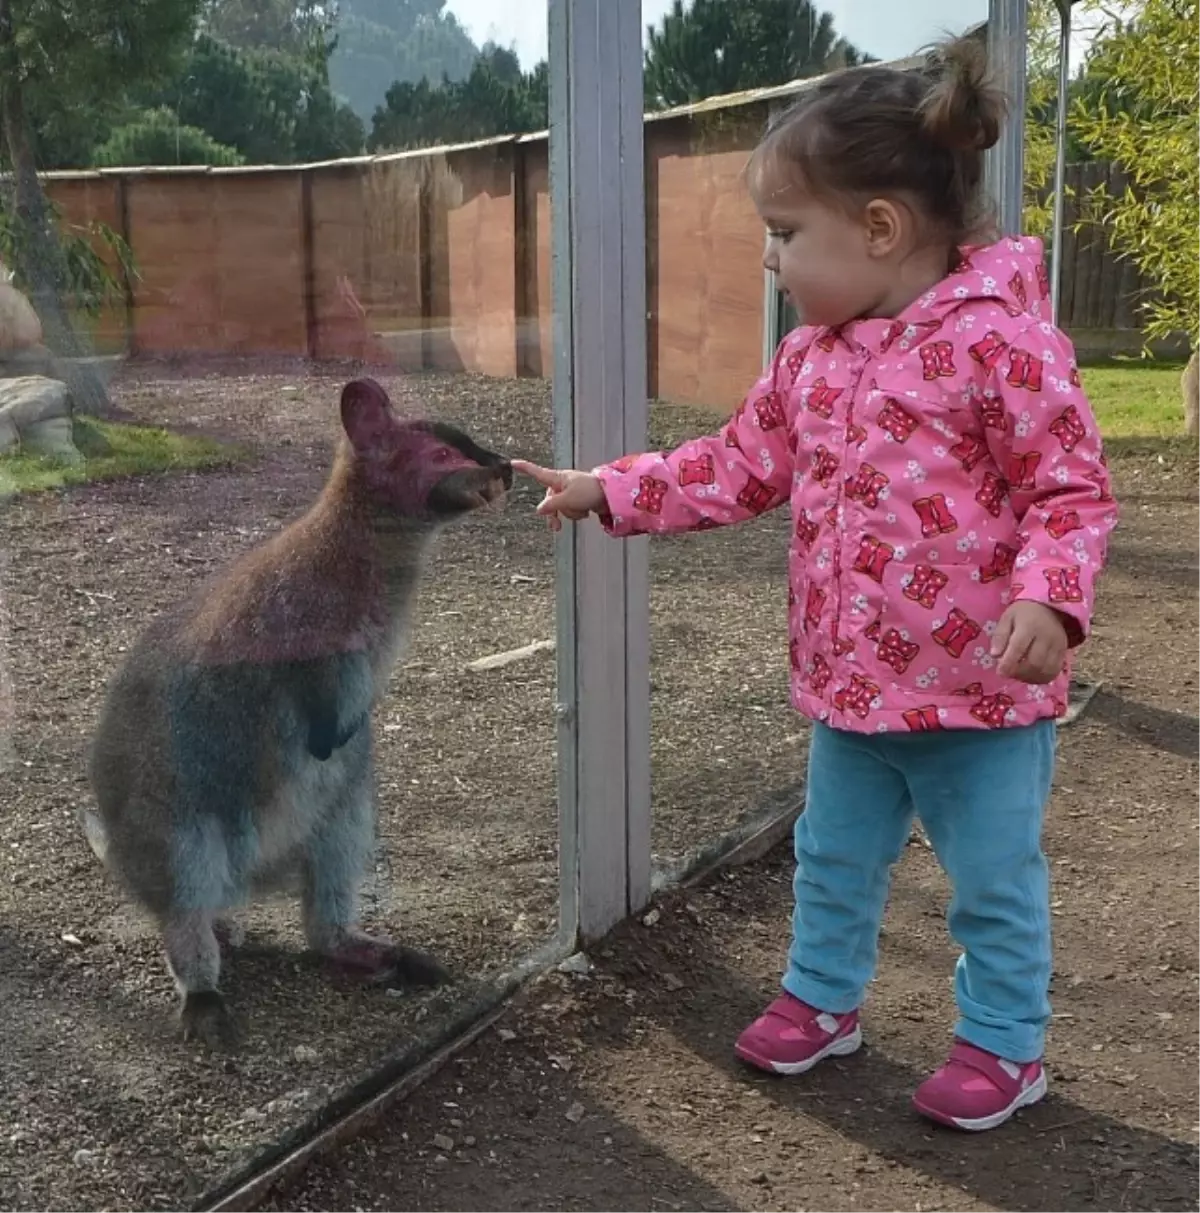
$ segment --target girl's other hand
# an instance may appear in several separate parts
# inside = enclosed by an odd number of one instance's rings
[[[561,531],[562,517],[574,522],[584,520],[589,514],[602,511],[606,505],[606,499],[600,480],[592,474],[571,469],[548,469],[524,460],[512,460],[513,470],[534,479],[546,489],[545,496],[536,511],[546,517],[552,530]]]
[[[1043,684],[1053,681],[1061,673],[1068,650],[1068,635],[1061,617],[1053,608],[1034,601],[1019,600],[1009,606],[1000,619],[992,640],[991,655],[998,660],[998,671],[1001,676],[1032,684]]]

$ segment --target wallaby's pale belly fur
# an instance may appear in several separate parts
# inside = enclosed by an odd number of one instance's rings
[[[389,586],[370,613],[375,622],[369,633],[347,638],[346,672],[337,679],[327,705],[332,718],[347,728],[358,722],[352,737],[322,761],[309,751],[301,697],[293,684],[304,680],[287,662],[250,669],[243,663],[213,666],[203,647],[181,653],[194,611],[176,610],[148,630],[115,679],[97,731],[92,767],[101,827],[88,833],[98,854],[152,912],[163,916],[174,899],[163,894],[177,887],[175,867],[200,863],[210,870],[210,903],[202,907],[217,913],[235,908],[260,893],[292,883],[296,864],[315,828],[357,797],[371,797],[370,715],[403,648],[411,594]],[[181,853],[176,818],[180,781],[188,782],[187,762],[171,733],[201,727],[221,742],[192,761],[219,769],[192,772],[199,789],[213,794],[213,803],[196,807],[214,826],[194,832],[195,853]],[[337,599],[339,587],[309,583],[307,597]],[[229,670],[229,693],[213,697],[202,684],[220,681],[223,668]],[[250,815],[238,821],[227,811],[232,803],[242,803]],[[114,833],[124,833],[123,847],[103,846]],[[413,583],[418,575],[419,551],[411,552]],[[288,587],[276,586],[276,593],[295,599]],[[136,806],[133,824],[124,820],[130,806]]]

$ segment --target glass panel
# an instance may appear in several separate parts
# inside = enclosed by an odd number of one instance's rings
[[[3,678],[11,681],[10,759],[0,784],[5,938],[5,1042],[0,1104],[12,1175],[38,1176],[35,1198],[48,1208],[177,1207],[196,1202],[382,1064],[432,1042],[557,930],[552,537],[531,512],[539,493],[522,484],[504,509],[496,461],[421,419],[453,423],[488,452],[550,460],[551,298],[544,13],[517,0],[480,5],[342,0],[332,29],[320,24],[332,6],[210,0],[200,25],[162,15],[185,6],[153,0],[159,22],[129,37],[162,38],[163,76],[114,51],[83,61],[79,42],[24,5],[18,49],[35,44],[57,71],[78,66],[66,110],[39,58],[28,65],[26,148],[7,142],[11,167],[60,170],[41,179],[69,257],[23,226],[11,183],[0,203],[0,254],[22,294],[0,287],[2,375],[43,373],[70,386],[0,387],[19,413],[0,413],[0,478],[6,490]],[[195,1031],[221,1036],[216,986],[243,1043],[235,1054],[177,1040],[176,1000],[155,915],[163,919]],[[434,955],[453,976],[433,994],[397,980],[422,966],[350,933],[360,887],[362,929]],[[213,920],[245,894],[250,904],[230,916],[244,941],[218,951]],[[76,815],[88,810],[92,840],[126,881],[104,874]],[[328,481],[344,421],[357,450]],[[56,295],[77,324],[74,343],[57,323]],[[21,204],[38,199],[36,177],[25,176]]]
[[[774,290],[762,267],[764,234],[741,174],[773,111],[788,105],[787,93],[767,99],[754,93],[868,58],[889,60],[913,54],[947,32],[961,32],[987,19],[985,0],[965,5],[946,0],[907,5],[832,3],[813,8],[798,1],[786,28],[732,20],[734,5],[702,26],[689,6],[680,18],[666,0],[642,0],[647,36],[646,85],[647,100],[648,337],[653,446],[673,446],[687,438],[716,432],[749,391],[783,335],[797,323],[795,313]],[[743,525],[652,542],[651,564],[654,857],[658,870],[674,871],[716,840],[798,799],[803,781],[808,723],[790,707],[787,627],[789,512],[786,506]]]

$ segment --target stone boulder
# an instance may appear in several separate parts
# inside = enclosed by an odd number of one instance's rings
[[[12,284],[10,272],[0,262],[0,357],[43,345],[43,332],[40,320],[26,296]]]
[[[42,376],[31,375],[18,378],[0,380],[0,454],[20,451],[73,464],[81,463],[84,458],[73,442],[72,405],[70,391],[65,383]]]

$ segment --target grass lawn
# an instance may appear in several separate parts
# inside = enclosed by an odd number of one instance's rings
[[[41,491],[112,478],[231,465],[245,459],[245,453],[238,448],[200,437],[173,433],[159,428],[104,422],[85,417],[76,417],[74,425],[74,442],[85,459],[81,464],[69,465],[55,460],[21,454],[0,456],[0,498],[15,493]]]
[[[1130,438],[1184,438],[1184,427],[1180,383],[1183,367],[1181,363],[1159,363],[1130,360],[1082,367],[1080,372],[1084,387],[1105,439]]]

